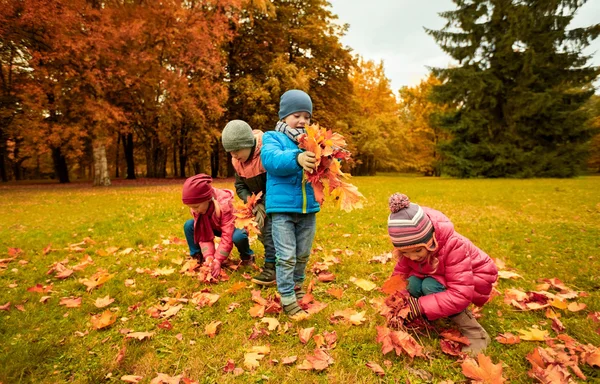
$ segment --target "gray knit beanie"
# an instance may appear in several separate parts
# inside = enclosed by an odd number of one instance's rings
[[[231,120],[225,127],[222,132],[222,144],[226,152],[236,151],[245,148],[250,148],[254,146],[255,142],[254,136],[251,127],[245,121],[239,120]]]
[[[281,96],[280,101],[280,107],[278,115],[281,120],[293,113],[298,112],[308,112],[312,117],[312,108],[313,110],[312,102],[310,96],[306,93],[300,90],[288,90]]]

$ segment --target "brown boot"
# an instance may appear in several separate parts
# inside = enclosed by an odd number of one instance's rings
[[[450,318],[458,327],[463,336],[467,337],[470,342],[470,346],[463,346],[462,352],[467,353],[472,356],[475,356],[484,351],[489,344],[491,340],[488,334],[482,326],[477,321],[469,310],[465,310],[456,315],[450,316]]]

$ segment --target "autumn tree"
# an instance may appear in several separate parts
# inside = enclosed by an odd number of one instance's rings
[[[443,83],[434,87],[434,96],[438,102],[459,106],[449,112],[442,121],[442,126],[451,133],[453,138],[444,148],[446,156],[445,168],[452,174],[461,177],[569,177],[578,173],[585,158],[585,143],[590,139],[590,132],[584,124],[587,117],[581,107],[594,92],[590,85],[598,74],[598,68],[587,66],[588,58],[581,53],[600,32],[599,25],[586,28],[567,29],[577,10],[587,1],[564,1],[454,0],[457,9],[440,14],[448,21],[442,30],[427,30],[444,50],[458,62],[458,66],[433,70]]]
[[[585,107],[590,117],[588,124],[594,135],[589,144],[589,156],[587,165],[589,169],[595,172],[600,172],[600,96],[594,94],[587,102]]]
[[[347,111],[351,111],[347,129],[350,134],[350,141],[355,163],[353,173],[359,175],[373,175],[379,170],[400,170],[408,165],[405,161],[409,147],[404,139],[404,127],[400,123],[398,116],[398,104],[390,86],[390,82],[385,75],[383,61],[377,64],[372,61],[366,61],[359,57],[357,66],[351,75],[351,79],[353,87],[353,103],[349,105]]]
[[[403,156],[406,162],[410,164],[410,168],[426,175],[440,176],[442,171],[442,158],[439,145],[449,137],[446,132],[441,129],[436,121],[436,116],[447,111],[446,107],[431,100],[431,93],[434,86],[440,86],[440,81],[431,73],[426,79],[421,81],[417,86],[401,88],[399,105],[400,111],[400,118],[406,130],[406,138],[409,148]]]
[[[316,120],[325,127],[333,128],[338,118],[346,113],[351,97],[351,85],[347,75],[353,64],[349,49],[343,47],[339,40],[347,28],[334,23],[336,16],[332,13],[327,2],[323,0],[313,0],[289,1],[276,0],[272,1],[246,1],[237,20],[232,19],[230,27],[235,36],[231,42],[226,45],[228,98],[221,128],[228,119],[244,119],[255,129],[270,130],[274,128],[277,117],[279,98],[286,90],[293,88],[302,89],[309,93],[313,101]]]

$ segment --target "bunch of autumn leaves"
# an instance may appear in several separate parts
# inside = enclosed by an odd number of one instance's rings
[[[343,181],[349,179],[350,175],[341,171],[341,161],[350,159],[351,154],[345,148],[347,144],[343,136],[316,125],[306,126],[306,133],[299,138],[299,148],[315,153],[316,161],[316,167],[313,173],[304,173],[304,180],[312,185],[316,199],[320,205],[324,203],[326,195],[331,197],[339,208],[347,212],[362,207],[364,197],[353,184]],[[262,191],[257,195],[252,194],[246,203],[239,201],[234,203],[237,228],[246,230],[251,237],[260,234],[253,211],[256,205],[262,196]]]

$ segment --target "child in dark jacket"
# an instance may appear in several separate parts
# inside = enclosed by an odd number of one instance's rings
[[[276,284],[275,265],[275,249],[272,236],[272,225],[271,220],[266,214],[264,202],[266,195],[267,174],[262,165],[260,157],[261,153],[263,132],[258,130],[253,131],[249,124],[241,120],[232,120],[224,128],[222,134],[222,143],[225,150],[231,153],[233,166],[235,171],[235,186],[238,197],[246,203],[249,197],[253,194],[258,195],[261,191],[263,197],[254,207],[254,215],[260,231],[259,240],[263,243],[265,254],[265,263],[262,272],[258,275],[252,278],[252,282],[265,286],[270,286]]]
[[[480,325],[467,308],[471,303],[482,307],[490,297],[493,283],[497,280],[498,270],[490,257],[466,238],[455,231],[452,222],[441,212],[412,203],[405,194],[393,194],[389,201],[391,213],[388,219],[388,232],[394,247],[393,253],[398,259],[392,275],[401,275],[408,279],[408,290],[411,296],[409,301],[411,309],[408,319],[423,316],[430,320],[448,317],[458,326],[462,334],[468,338],[471,344],[462,351],[475,355],[485,349],[490,342],[490,338],[484,328]]]
[[[184,231],[191,256],[210,266],[213,277],[218,278],[220,274],[222,264],[229,256],[234,244],[238,250],[242,259],[249,259],[253,253],[250,248],[247,234],[234,226],[235,218],[233,211],[233,192],[226,189],[212,188],[212,178],[204,174],[199,174],[189,178],[184,182],[182,194],[182,202],[189,207],[193,219],[188,220],[184,225]],[[220,237],[221,241],[215,250],[214,237]]]
[[[277,286],[285,313],[293,319],[302,319],[308,314],[299,306],[298,302],[306,292],[301,288],[305,278],[305,272],[316,230],[316,214],[321,209],[315,198],[312,185],[304,180],[303,171],[312,172],[315,168],[316,160],[315,153],[298,149],[298,138],[306,132],[305,126],[309,124],[312,113],[312,101],[305,92],[298,90],[291,90],[284,93],[280,100],[279,120],[274,131],[266,132],[263,136],[263,144],[261,152],[262,163],[267,172],[267,186],[266,211],[272,218],[272,230],[276,253],[276,274]]]

